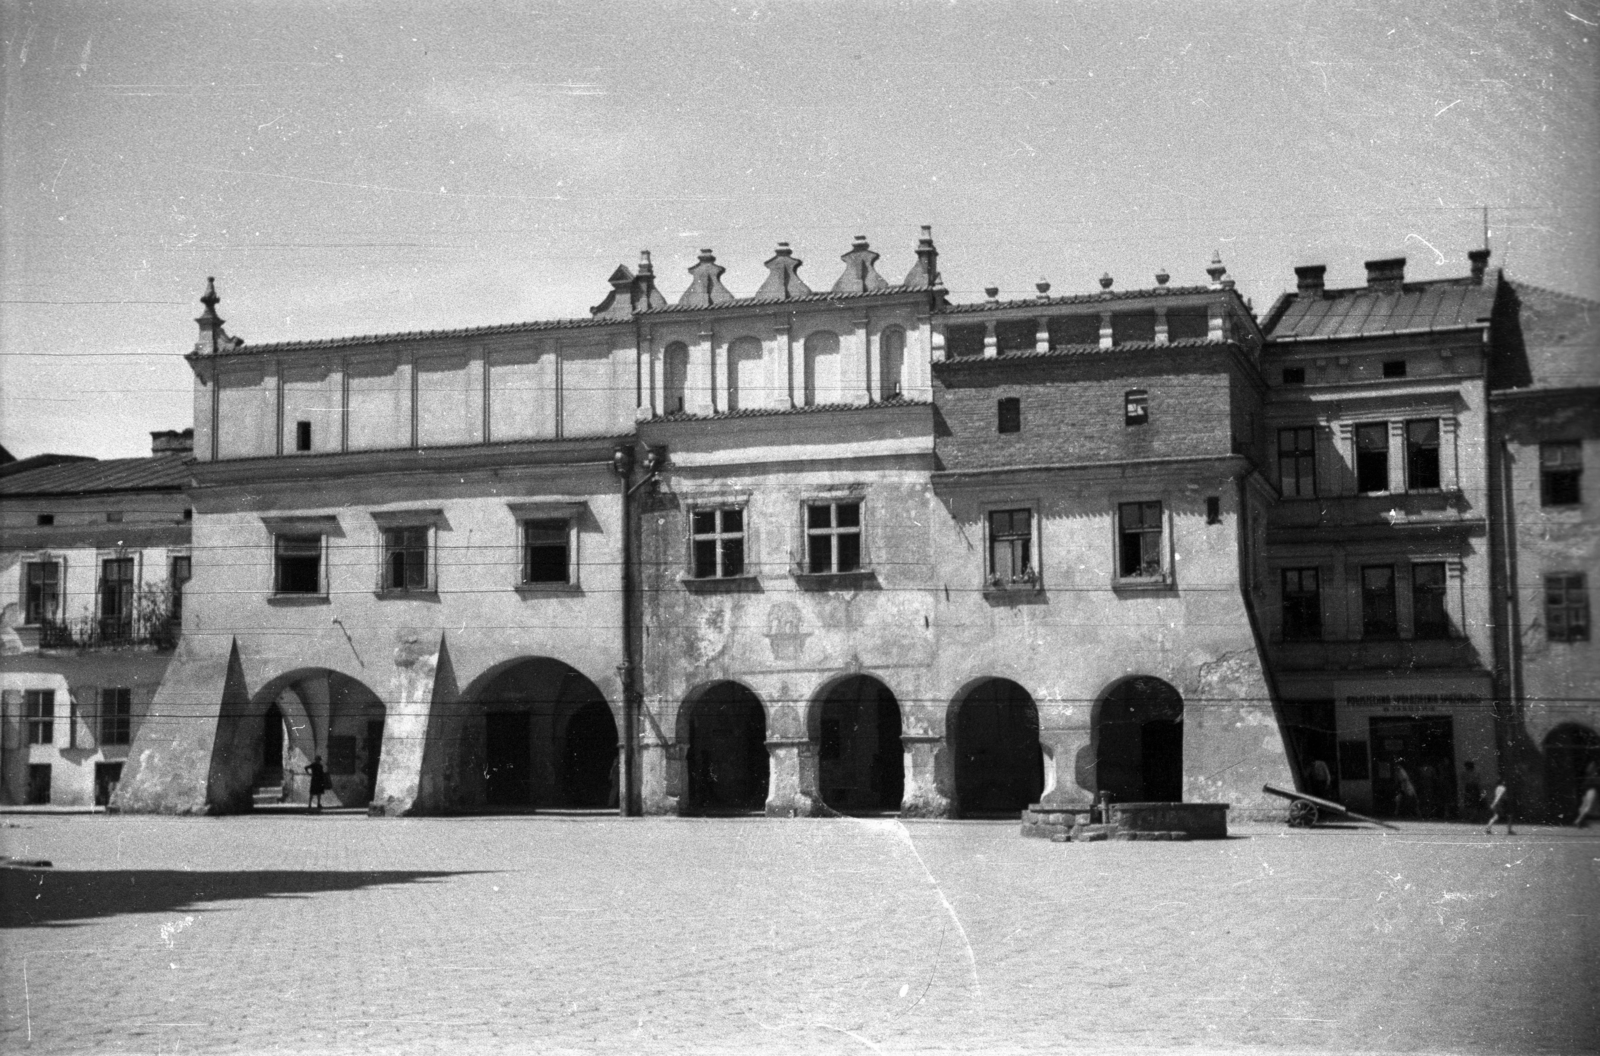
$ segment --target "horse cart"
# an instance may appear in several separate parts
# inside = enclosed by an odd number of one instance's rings
[[[1263,785],[1263,792],[1288,800],[1290,804],[1287,822],[1290,827],[1308,828],[1314,825],[1325,816],[1368,823],[1398,831],[1398,826],[1348,810],[1341,804],[1302,792],[1285,790],[1269,783]]]

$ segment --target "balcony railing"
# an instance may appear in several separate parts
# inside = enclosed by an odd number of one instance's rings
[[[126,646],[152,646],[158,649],[175,648],[181,629],[180,623],[163,612],[140,615],[86,617],[67,621],[43,620],[38,624],[38,647],[46,649],[90,649]]]

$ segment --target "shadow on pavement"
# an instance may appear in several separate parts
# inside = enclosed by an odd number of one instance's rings
[[[0,929],[36,926],[73,926],[69,923],[130,913],[162,912],[196,908],[200,903],[258,898],[303,897],[325,892],[348,891],[383,885],[435,881],[472,872],[372,871],[257,871],[215,872],[164,870],[119,870],[85,871],[0,867]]]

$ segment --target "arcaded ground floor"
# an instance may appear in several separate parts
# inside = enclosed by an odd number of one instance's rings
[[[1400,832],[1241,825],[1227,842],[1063,845],[1019,838],[1016,823],[821,819],[775,825],[753,818],[622,818],[584,815],[372,821],[354,812],[311,817],[275,813],[217,818],[10,815],[0,818],[0,855],[52,859],[52,870],[0,869],[0,1050],[43,1053],[958,1052],[1583,1052],[1600,1046],[1595,950],[1600,948],[1600,830],[1534,828],[1492,838],[1462,824],[1410,823]]]

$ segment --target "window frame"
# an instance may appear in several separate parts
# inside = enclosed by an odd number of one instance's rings
[[[1582,454],[1583,445],[1581,440],[1540,441],[1539,451],[1540,503],[1542,507],[1570,508],[1582,506]],[[1559,456],[1570,452],[1573,456],[1570,460]],[[1566,490],[1570,486],[1570,497],[1566,497]],[[1562,494],[1557,495],[1558,485]]]
[[[1586,642],[1591,639],[1590,612],[1586,572],[1546,572],[1543,576],[1545,626],[1548,641],[1558,643]],[[1552,596],[1559,591],[1560,598],[1552,603]]]
[[[97,555],[98,575],[96,582],[96,628],[99,639],[103,641],[129,641],[136,635],[136,599],[140,581],[139,554],[122,551],[103,551]],[[114,578],[109,574],[113,565],[117,566],[117,571],[127,573]]]
[[[1112,511],[1113,529],[1113,556],[1114,584],[1124,587],[1166,587],[1171,585],[1171,542],[1172,524],[1170,507],[1161,499],[1118,499]],[[1140,570],[1134,573],[1124,572],[1128,537],[1136,534],[1140,539]],[[1141,522],[1147,517],[1152,506],[1155,512],[1154,526],[1142,523],[1133,529],[1124,529],[1124,519],[1129,509],[1138,508]],[[1145,539],[1153,535],[1155,539],[1154,547],[1156,559],[1153,572],[1145,554]]]
[[[23,562],[22,585],[24,626],[43,626],[57,624],[65,610],[64,588],[66,579],[63,559],[45,552]],[[54,568],[53,593],[54,605],[52,609],[43,604],[47,595],[44,582],[39,584],[39,603],[35,607],[33,573],[34,569]]]
[[[559,591],[575,589],[578,585],[578,569],[575,519],[570,515],[552,511],[540,511],[519,516],[517,525],[518,543],[518,589],[526,591]],[[534,544],[530,540],[530,534],[535,531],[549,533],[552,538],[559,536],[563,541],[565,571],[562,578],[531,578],[535,563],[532,559]],[[540,541],[539,547],[553,550],[554,543],[546,539]]]
[[[1150,419],[1149,406],[1149,393],[1147,389],[1139,388],[1125,390],[1124,398],[1124,427],[1140,426],[1149,424]]]
[[[1277,430],[1278,480],[1280,495],[1285,498],[1311,498],[1317,496],[1316,438],[1317,426],[1284,426]],[[1286,482],[1284,468],[1286,460],[1292,461],[1295,489],[1291,492]],[[1306,434],[1310,443],[1310,448],[1302,448],[1299,443],[1301,434]],[[1308,476],[1301,470],[1309,468],[1309,489],[1301,489],[1300,484]],[[1286,449],[1284,445],[1285,434],[1291,434],[1293,447]]]
[[[173,627],[181,627],[184,607],[184,594],[187,583],[193,579],[193,565],[192,554],[185,552],[169,552],[167,561],[168,575],[168,593],[167,620]],[[181,563],[185,572],[180,577],[179,569]]]
[[[754,578],[750,556],[750,528],[747,502],[709,500],[691,505],[686,512],[685,522],[687,543],[685,580],[697,583],[735,582]],[[711,543],[713,559],[711,575],[702,575],[697,546],[706,542]],[[727,572],[725,543],[738,540],[739,558],[737,571]],[[709,531],[698,531],[697,518],[708,514],[713,517],[713,528]],[[739,516],[739,530],[731,531],[726,528],[726,516],[733,512]]]
[[[1451,562],[1444,560],[1414,560],[1410,562],[1411,634],[1412,640],[1446,640],[1458,637],[1451,616]],[[1438,619],[1425,622],[1418,617],[1425,609],[1437,605]],[[1437,568],[1439,581],[1424,587],[1421,581],[1424,569],[1430,577]],[[1423,602],[1425,598],[1437,599],[1425,606]]]
[[[997,401],[997,435],[1015,435],[1022,433],[1022,417],[1021,398],[1017,396],[1000,397]]]
[[[274,598],[300,599],[307,598],[327,598],[329,593],[327,567],[328,550],[326,533],[309,531],[303,532],[273,532],[273,573],[272,594]],[[287,589],[285,573],[284,559],[304,559],[310,555],[306,553],[291,553],[286,551],[298,547],[309,549],[307,543],[315,539],[315,573],[317,582],[314,588],[309,590]]]
[[[1392,493],[1393,487],[1392,473],[1389,463],[1391,446],[1390,423],[1386,421],[1353,423],[1351,436],[1355,490],[1358,495],[1380,495]],[[1384,443],[1381,449],[1372,448],[1368,456],[1373,460],[1368,464],[1374,467],[1381,465],[1383,482],[1382,487],[1376,488],[1364,487],[1363,450],[1360,440],[1364,431],[1373,436],[1381,434]],[[1381,462],[1377,459],[1381,453]]]
[[[25,727],[25,744],[30,747],[37,746],[54,746],[55,708],[55,688],[45,689],[24,689],[23,719]]]
[[[1406,491],[1411,492],[1436,492],[1443,489],[1443,452],[1442,448],[1443,426],[1441,418],[1429,418],[1409,419],[1405,421],[1403,433],[1405,447]],[[1429,425],[1433,427],[1433,436],[1431,445],[1413,440],[1413,428]],[[1419,472],[1420,462],[1431,451],[1431,483],[1419,482],[1419,475],[1425,481],[1428,476]]]
[[[97,697],[98,712],[95,725],[97,741],[102,746],[126,746],[132,743],[132,700],[130,687],[100,687]]]
[[[1325,633],[1321,587],[1322,569],[1316,565],[1280,568],[1279,582],[1280,590],[1280,639],[1286,642],[1323,641]],[[1304,589],[1306,574],[1313,577],[1312,589],[1308,591]],[[1290,578],[1295,578],[1297,589],[1290,593]],[[1291,620],[1290,615],[1292,610],[1298,611],[1296,618]],[[1297,600],[1292,606],[1291,598]]]
[[[1358,582],[1360,597],[1361,641],[1393,641],[1399,638],[1398,592],[1395,563],[1359,565]],[[1381,622],[1376,618],[1383,613],[1375,613],[1368,599],[1379,595],[1368,587],[1368,572],[1386,572],[1388,576],[1387,591],[1387,622]]]
[[[857,494],[835,496],[818,496],[804,500],[801,505],[801,529],[803,540],[799,573],[810,576],[845,576],[861,574],[870,571],[866,551],[864,496]],[[817,568],[813,544],[821,539],[828,542],[828,568]],[[840,567],[845,563],[841,551],[844,539],[853,536],[855,541],[855,561],[852,567]],[[848,507],[855,507],[855,523],[851,525],[841,524],[840,510]],[[813,511],[828,510],[828,525],[820,526],[812,524]]]
[[[983,584],[986,592],[1033,592],[1042,589],[1040,555],[1039,516],[1036,502],[1014,502],[988,504],[982,511],[984,548],[983,561]],[[1002,539],[1012,541],[1011,559],[1005,572],[996,568],[996,546]],[[1027,515],[1027,529],[1018,531],[1013,523],[1003,536],[997,532],[996,519],[1003,516],[1014,520],[1019,515]],[[1025,547],[1024,559],[1018,569],[1015,544],[1019,540]]]

